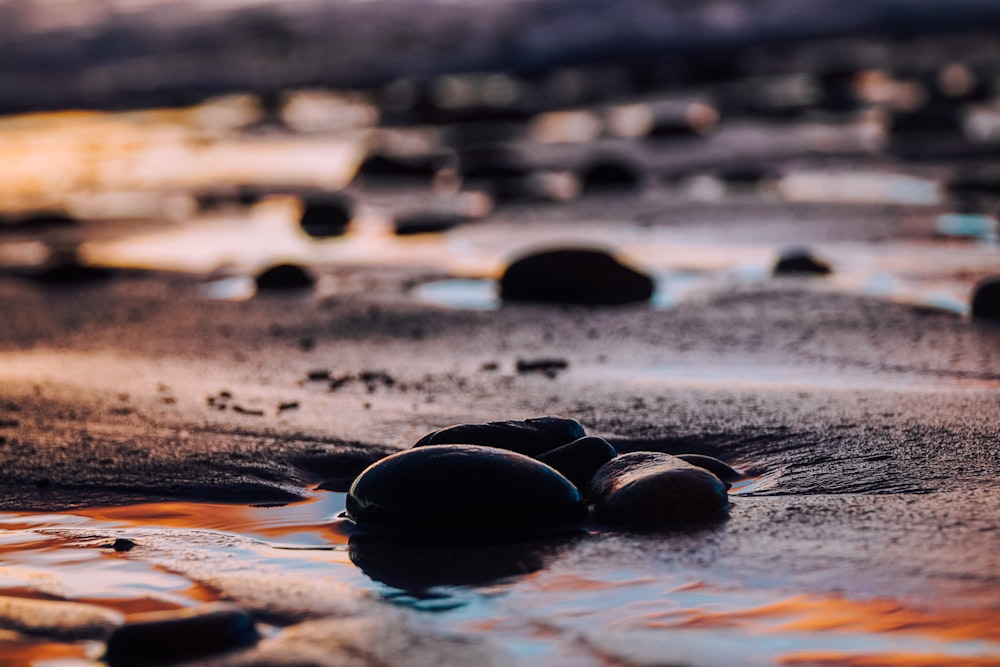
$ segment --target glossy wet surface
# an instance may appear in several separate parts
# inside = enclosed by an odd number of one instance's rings
[[[317,492],[309,501],[275,507],[165,503],[94,509],[62,514],[0,514],[0,594],[72,600],[130,613],[190,606],[225,596],[175,564],[194,559],[229,561],[221,570],[280,571],[283,578],[312,580],[318,588],[343,587],[428,617],[437,627],[501,641],[520,665],[615,665],[614,654],[642,664],[668,656],[679,664],[919,666],[939,665],[980,666],[1000,664],[1000,634],[995,623],[994,597],[985,590],[981,603],[898,599],[877,595],[823,593],[697,566],[697,562],[657,562],[656,558],[636,557],[630,567],[618,559],[610,566],[593,557],[600,550],[641,549],[650,540],[684,543],[683,532],[646,536],[601,531],[570,538],[493,547],[454,547],[354,541],[349,528],[333,517],[343,508],[344,494]],[[13,636],[0,638],[6,663],[59,667],[91,664],[100,653],[100,642],[60,643]],[[736,507],[731,522],[741,521],[740,503],[753,494],[757,482],[752,478],[732,488]],[[131,539],[136,545],[125,552],[111,548],[117,538]],[[200,544],[191,535],[209,533],[216,536]],[[511,561],[531,563],[512,573]],[[265,624],[265,635],[281,630]]]

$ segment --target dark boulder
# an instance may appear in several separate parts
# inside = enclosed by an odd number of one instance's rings
[[[744,477],[742,473],[719,459],[703,454],[678,454],[678,458],[690,464],[707,470],[716,476],[728,486]]]
[[[619,456],[603,466],[596,472],[590,486],[590,497],[594,500],[596,517],[603,523],[639,528],[653,529],[713,520],[725,516],[729,503],[725,485],[720,479],[710,472],[670,455],[656,452],[636,452]]]
[[[509,266],[500,281],[500,296],[503,301],[535,302],[593,306],[626,304],[647,301],[653,296],[655,282],[648,276],[623,264],[607,252],[590,249],[557,249],[533,254],[520,258]]]
[[[422,437],[413,447],[445,444],[466,444],[493,447],[516,452],[530,456],[535,456],[581,438],[585,435],[583,426],[577,420],[551,416],[547,416],[518,421],[513,420],[492,422],[481,424],[463,424],[450,426],[430,433]]]
[[[587,507],[577,488],[557,471],[527,456],[493,448],[468,445],[439,445],[407,450],[390,456],[370,466],[354,481],[346,501],[346,513],[359,527],[380,533],[434,541],[462,543],[497,542],[529,536],[556,534],[577,528],[587,515]]]
[[[818,276],[831,274],[832,270],[829,264],[817,258],[807,248],[793,248],[782,252],[773,269],[774,275],[811,275]]]
[[[582,192],[586,194],[608,194],[634,192],[642,186],[642,175],[635,165],[622,160],[605,159],[593,162],[581,169],[578,175]]]

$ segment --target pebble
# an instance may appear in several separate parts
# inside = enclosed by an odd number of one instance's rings
[[[633,192],[641,188],[642,182],[642,176],[637,167],[625,161],[609,159],[597,161],[586,166],[579,173],[580,184],[584,194],[604,194]]]
[[[124,617],[119,612],[94,605],[72,602],[0,596],[0,627],[28,634],[45,636],[54,639],[66,640],[89,639],[102,639],[123,623]]]
[[[635,452],[619,456],[603,466],[596,472],[590,486],[590,497],[594,500],[596,518],[603,523],[640,528],[658,528],[709,520],[724,516],[729,504],[725,486],[721,480],[710,472],[670,455],[657,452]]]
[[[982,279],[976,286],[973,293],[971,305],[971,314],[974,319],[1000,320],[1000,276],[993,276]]]
[[[314,277],[302,267],[292,264],[279,264],[266,269],[257,276],[256,283],[258,289],[267,290],[296,289],[303,289],[312,287],[315,282]]]
[[[833,272],[829,264],[813,256],[809,250],[804,248],[793,248],[782,252],[773,269],[774,275],[827,275]]]
[[[744,477],[743,473],[717,458],[701,454],[680,454],[676,457],[696,467],[705,469],[712,473],[728,486]]]
[[[538,455],[537,459],[560,472],[584,493],[588,491],[592,479],[597,470],[617,456],[617,452],[613,446],[604,439],[594,436],[587,436]]]
[[[337,195],[324,195],[307,198],[303,201],[300,222],[300,226],[307,235],[314,238],[329,238],[344,235],[353,216],[351,202],[345,197]]]
[[[250,614],[241,608],[228,603],[215,603],[185,609],[134,614],[108,638],[104,659],[112,667],[123,665],[143,665],[155,662],[178,661],[252,645],[260,638]]]
[[[413,447],[445,444],[467,444],[498,448],[532,456],[551,450],[586,436],[583,426],[577,420],[551,416],[545,416],[519,421],[514,420],[491,422],[483,424],[463,424],[450,426],[430,433],[422,437]]]
[[[618,305],[648,301],[654,292],[654,283],[650,277],[623,264],[606,251],[591,249],[568,248],[540,252],[520,258],[508,267],[500,282],[500,296],[503,301],[533,302],[596,306],[601,305]]]
[[[377,462],[368,468],[354,481],[346,500],[346,515],[361,527],[384,533],[441,541],[462,542],[501,541],[507,538],[560,533],[576,528],[587,517],[587,507],[578,489],[559,472],[529,457],[513,452],[473,445],[435,445],[399,452]]]

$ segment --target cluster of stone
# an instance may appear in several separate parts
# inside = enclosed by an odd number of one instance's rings
[[[352,484],[346,502],[347,516],[361,528],[376,533],[434,540],[463,541],[490,541],[550,534],[582,528],[589,516],[602,525],[638,529],[659,529],[717,519],[726,516],[729,506],[727,486],[741,474],[720,460],[704,455],[675,456],[659,452],[634,452],[620,455],[606,439],[587,435],[577,420],[550,416],[524,420],[455,425],[427,434],[410,449],[388,456],[365,469]]]

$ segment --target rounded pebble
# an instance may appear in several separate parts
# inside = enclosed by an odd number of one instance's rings
[[[234,605],[223,603],[216,603],[185,609],[134,614],[126,624],[116,629],[108,640],[104,658],[111,667],[137,665],[188,659],[254,644],[259,637],[253,621],[248,612]]]
[[[594,500],[597,519],[603,523],[640,528],[658,528],[709,520],[724,516],[729,505],[725,486],[721,480],[710,472],[670,455],[656,452],[635,452],[619,456],[603,466],[597,471],[590,485],[590,497]]]
[[[680,454],[676,457],[696,467],[705,469],[711,472],[725,483],[730,484],[743,478],[744,474],[717,458],[701,454]]]
[[[538,455],[536,459],[559,471],[585,494],[594,475],[599,468],[617,456],[617,452],[613,446],[604,439],[594,436],[587,436]]]
[[[303,202],[300,223],[302,230],[312,238],[329,238],[344,235],[353,216],[351,203],[346,197],[335,195],[324,195],[308,198]]]
[[[993,276],[981,280],[974,289],[971,304],[971,315],[975,319],[1000,320],[1000,276]]]
[[[500,541],[504,538],[558,533],[575,527],[587,517],[587,507],[578,489],[562,475],[550,467],[524,455],[494,448],[469,445],[433,445],[394,454],[370,466],[353,483],[346,501],[347,515],[361,527],[392,534],[447,541]]]
[[[529,255],[518,259],[508,267],[500,281],[500,297],[505,301],[552,303],[575,305],[619,305],[647,301],[653,296],[654,284],[650,277],[623,264],[610,254],[601,250],[587,249],[557,249]]]
[[[467,444],[498,448],[532,456],[546,452],[583,437],[585,433],[583,426],[577,420],[551,416],[546,416],[519,421],[514,420],[491,422],[483,424],[463,424],[450,426],[430,433],[421,438],[413,447],[446,444]]]
[[[297,265],[289,264],[280,264],[269,268],[260,273],[256,279],[257,288],[265,290],[298,289],[310,288],[315,282],[313,276],[303,268]]]
[[[809,249],[799,248],[794,248],[782,252],[773,269],[774,275],[827,275],[833,272],[829,264],[813,256]]]

